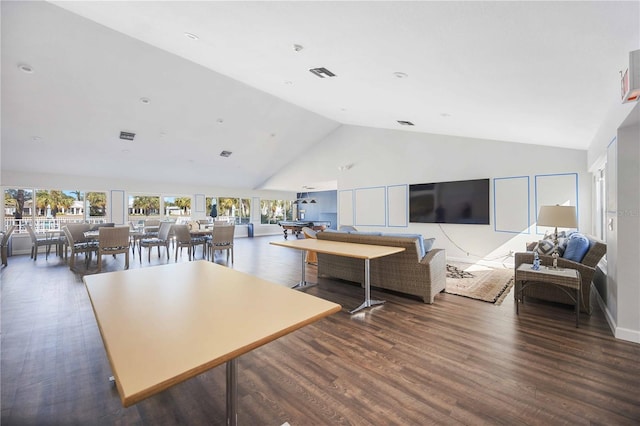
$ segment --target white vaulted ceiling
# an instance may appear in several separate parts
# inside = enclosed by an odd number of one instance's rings
[[[241,2],[180,2],[158,1],[122,2],[2,2],[2,169],[93,176],[123,175],[138,179],[167,179],[157,173],[170,173],[173,181],[203,180],[220,186],[257,188],[342,124],[587,149],[609,108],[619,97],[619,71],[628,66],[628,52],[639,48],[639,2],[341,2]],[[308,70],[324,66],[337,76],[321,79]],[[118,139],[121,129],[137,133],[133,143]],[[265,188],[293,190],[310,183],[302,176],[288,188]],[[17,65],[30,64],[34,73],[23,73]],[[337,162],[323,180],[335,179]],[[223,149],[234,152],[228,159],[218,155]],[[413,127],[400,126],[396,120],[412,121]],[[199,40],[188,39],[184,33],[196,34]]]

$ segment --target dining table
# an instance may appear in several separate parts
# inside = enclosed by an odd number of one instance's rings
[[[220,265],[203,260],[84,276],[83,280],[86,286],[121,401],[125,408],[222,364],[226,364],[226,403],[227,425],[237,425],[237,358],[259,347],[341,310],[341,305]],[[274,380],[273,386],[278,386],[278,380]]]

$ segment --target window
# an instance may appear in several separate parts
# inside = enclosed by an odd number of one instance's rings
[[[206,215],[208,218],[211,214],[211,208],[214,203],[217,205],[217,198],[215,197],[206,197],[206,201],[205,202],[206,206],[205,209]],[[217,207],[216,208],[216,217],[217,215]]]
[[[261,218],[261,224],[276,224],[280,221],[287,220],[293,220],[293,204],[291,201],[279,200],[261,200],[260,204]]]
[[[107,215],[106,202],[107,204],[107,194],[104,192],[86,192],[86,207],[85,211],[87,214],[87,219],[104,219]]]
[[[217,206],[218,214],[218,220],[226,220],[235,224],[247,224],[250,220],[250,205],[251,203],[249,199],[227,198],[219,197]]]
[[[191,217],[191,198],[187,197],[165,196],[163,198],[164,212],[164,216],[174,218],[187,217]]]
[[[29,189],[5,189],[5,197],[4,210],[5,218],[13,217],[15,221],[15,224],[19,224],[23,217],[29,218],[33,213],[33,190]]]
[[[129,216],[132,217],[148,218],[150,217],[159,218],[160,214],[160,196],[134,195],[130,195],[129,198],[128,208]]]

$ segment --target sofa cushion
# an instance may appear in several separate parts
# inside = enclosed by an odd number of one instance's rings
[[[566,248],[562,257],[569,260],[580,263],[588,251],[590,247],[590,242],[588,238],[582,234],[578,233],[572,233],[568,239]]]
[[[386,236],[400,238],[417,238],[419,245],[419,252],[418,254],[421,260],[431,249],[436,238],[432,238],[425,240],[421,234],[415,234],[393,233],[385,233],[382,235]]]

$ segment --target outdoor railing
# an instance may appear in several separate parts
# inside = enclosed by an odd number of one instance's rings
[[[36,217],[35,219],[31,217],[20,219],[16,219],[13,217],[5,217],[4,220],[3,229],[8,229],[9,226],[16,225],[14,233],[27,233],[25,226],[25,224],[30,224],[36,233],[43,233],[49,230],[59,230],[68,223],[101,223],[105,222],[104,218],[92,218],[87,220],[80,218],[67,217],[59,218],[44,218]]]

